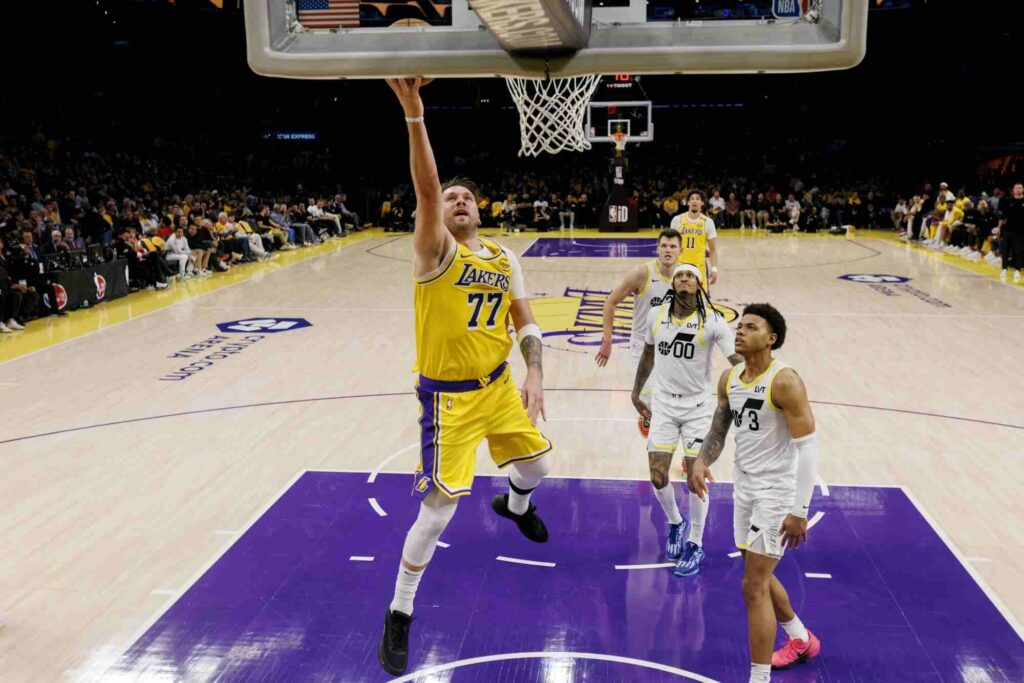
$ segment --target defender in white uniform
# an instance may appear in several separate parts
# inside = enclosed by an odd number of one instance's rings
[[[694,576],[704,558],[702,542],[709,502],[706,497],[689,496],[690,532],[684,547],[683,540],[688,522],[680,513],[669,477],[671,461],[681,438],[684,444],[684,471],[689,472],[711,423],[713,408],[711,389],[712,350],[716,345],[734,366],[742,359],[734,351],[733,334],[727,323],[710,304],[702,289],[701,270],[689,263],[675,266],[672,283],[674,295],[668,302],[650,312],[646,326],[644,351],[639,363],[634,385],[633,402],[641,416],[651,416],[648,452],[650,474],[654,492],[668,519],[666,553],[669,559],[679,561],[674,573],[678,576]],[[650,409],[639,393],[650,379],[654,382]]]
[[[737,327],[735,348],[745,361],[722,375],[719,382],[717,409],[689,481],[690,490],[703,498],[707,493],[706,481],[713,481],[708,468],[720,456],[730,424],[737,426],[734,476],[734,539],[744,556],[743,592],[748,614],[748,625],[751,648],[751,683],[767,683],[772,668],[786,668],[814,657],[820,652],[820,640],[806,629],[793,610],[787,593],[773,573],[786,547],[796,548],[807,538],[807,516],[817,474],[818,450],[814,419],[801,378],[793,369],[772,357],[771,351],[782,346],[786,331],[785,319],[769,304],[747,305]],[[778,620],[790,638],[786,645],[772,653]]]
[[[629,295],[634,297],[633,317],[630,340],[630,348],[634,374],[643,351],[646,321],[651,310],[661,305],[672,286],[672,274],[678,260],[681,247],[681,239],[678,231],[667,229],[660,232],[657,248],[657,258],[632,268],[607,299],[603,308],[603,329],[602,342],[596,356],[596,362],[599,367],[604,367],[611,356],[613,337],[616,325],[616,309]],[[650,424],[648,418],[641,417],[638,422],[641,434],[647,438]],[[646,387],[642,393],[643,400],[649,405],[651,387]]]

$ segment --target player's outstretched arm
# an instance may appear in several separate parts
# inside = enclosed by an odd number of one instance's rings
[[[710,429],[704,440],[688,481],[689,490],[696,494],[701,500],[705,500],[707,489],[706,481],[715,482],[709,468],[720,456],[725,444],[725,440],[732,423],[732,417],[728,399],[727,390],[728,378],[731,370],[726,370],[721,376],[718,384],[717,397],[717,404]]]
[[[415,78],[386,79],[387,83],[397,96],[406,116],[410,145],[410,160],[411,172],[416,198],[415,228],[412,241],[416,259],[415,272],[421,274],[429,272],[438,266],[451,237],[443,222],[443,203],[438,171],[423,119],[424,107],[419,90],[429,83],[431,79]]]
[[[647,275],[647,267],[641,264],[632,269],[612,292],[606,300],[603,306],[603,318],[602,341],[596,356],[596,362],[599,367],[604,367],[607,363],[611,354],[615,315],[616,307],[629,296],[634,295],[643,289]]]

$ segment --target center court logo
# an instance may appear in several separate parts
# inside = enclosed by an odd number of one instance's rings
[[[911,278],[885,274],[847,274],[838,277],[838,279],[854,282],[874,284],[893,284],[910,282]]]
[[[531,298],[531,307],[539,324],[544,331],[542,335],[546,343],[554,348],[576,350],[580,347],[592,347],[601,345],[604,305],[611,292],[606,290],[567,287],[562,296]],[[629,344],[632,326],[634,300],[631,296],[617,306],[615,311],[612,341],[615,346]],[[728,323],[738,318],[738,312],[734,309],[716,302],[715,307],[724,317]]]
[[[216,324],[220,332],[233,333],[251,333],[255,332],[268,333],[277,333],[311,327],[311,323],[304,319],[298,318],[252,318]]]

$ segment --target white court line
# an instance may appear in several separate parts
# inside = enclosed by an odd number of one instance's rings
[[[492,655],[460,660],[420,670],[392,680],[391,683],[408,683],[419,680],[426,680],[434,674],[458,668],[491,662],[527,659],[543,659],[596,660],[626,664],[656,670],[703,683],[719,683],[716,680],[685,670],[663,664],[614,655],[576,652],[520,652]]]
[[[817,482],[820,488],[822,495],[826,497],[830,497],[830,492],[827,484],[822,477],[819,476]]]
[[[444,548],[449,548],[450,546],[451,545],[442,541],[437,541],[436,545],[439,547]]]
[[[379,463],[370,475],[368,479],[368,483],[374,483],[382,468],[388,464],[392,460],[399,455],[403,453],[419,446],[419,443],[415,443],[402,448],[389,456]]]
[[[821,521],[824,516],[823,512],[819,510],[811,518],[808,523],[808,529],[812,528]]]
[[[375,558],[372,556],[357,556],[353,555],[355,556],[350,556],[349,561],[367,562],[372,562]]]
[[[379,504],[375,497],[368,498],[368,502],[378,515],[382,517],[387,516],[387,514]]]
[[[993,561],[989,558],[977,557],[965,557],[964,560],[974,563],[990,563]]]
[[[653,569],[676,567],[676,563],[672,562],[666,563],[650,564],[628,565],[615,565],[615,570]]]
[[[502,556],[497,556],[496,560],[505,562],[536,566],[547,567],[551,568],[556,566],[556,563],[546,562],[542,562]]]
[[[919,502],[909,488],[903,486],[899,487],[936,534],[942,540],[952,553],[997,609],[1020,638],[1024,641],[1024,630],[1004,603],[988,584],[966,560],[965,556]]]
[[[593,480],[600,480],[649,482],[649,476],[591,476],[569,475],[547,475],[544,479]],[[314,468],[305,470],[302,472],[319,473],[368,474],[372,472],[364,469],[330,468]],[[867,488],[890,489],[902,489],[902,485],[890,484],[840,484],[834,483],[833,486],[839,486],[845,488]],[[476,477],[487,477],[507,480],[507,475],[501,474],[483,474],[477,473]],[[714,483],[733,483],[729,479],[719,479]],[[402,473],[386,473],[389,474],[406,474]]]
[[[727,554],[729,555],[727,556],[731,558],[736,558],[741,556],[743,554],[739,551],[738,551]]]
[[[826,573],[805,573],[806,578],[823,579],[831,579],[833,575]]]
[[[174,596],[178,595],[178,591],[170,589],[158,589],[151,591],[150,595],[161,595]]]
[[[76,677],[87,680],[98,680],[117,662],[124,653],[170,609],[177,600],[177,591],[131,634],[122,646],[110,649],[104,648],[94,657],[94,661],[84,663],[75,673]],[[301,470],[294,476],[262,507],[254,514],[240,530],[239,537],[230,539],[184,583],[180,590],[180,595],[186,593],[237,541],[248,530],[305,474],[307,470]]]

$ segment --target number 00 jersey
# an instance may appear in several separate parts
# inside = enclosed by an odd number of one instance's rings
[[[708,400],[711,392],[712,348],[717,345],[726,357],[735,353],[733,332],[723,318],[710,312],[703,322],[695,311],[682,320],[672,316],[672,304],[665,304],[649,313],[645,343],[654,346],[654,367],[652,375],[655,394],[668,394],[692,400],[686,403],[691,405]]]
[[[796,452],[785,415],[772,401],[771,389],[773,381],[777,374],[788,366],[774,358],[766,371],[748,383],[744,383],[741,378],[746,363],[741,363],[733,367],[728,378],[726,389],[736,435],[735,466],[745,474],[796,474]]]
[[[414,307],[417,362],[416,371],[429,378],[439,380],[465,380],[485,377],[506,360],[512,345],[508,322],[511,303],[512,263],[503,248],[491,241],[481,239],[489,254],[480,256],[452,238],[450,249],[438,269],[415,280]]]

